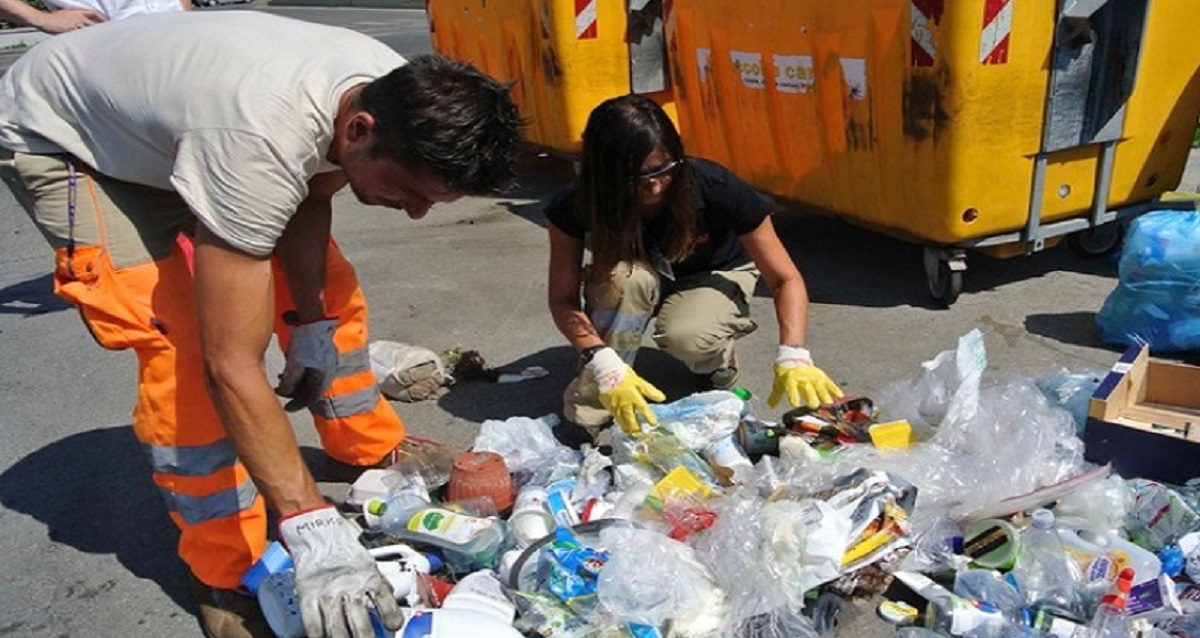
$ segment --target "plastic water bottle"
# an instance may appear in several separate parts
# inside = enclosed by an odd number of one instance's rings
[[[1031,606],[1052,608],[1078,615],[1081,605],[1079,596],[1063,546],[1055,529],[1055,515],[1048,509],[1038,509],[1033,512],[1031,527],[1022,533],[1016,560],[1012,573],[1025,599]]]
[[[925,613],[925,627],[940,633],[952,636],[963,636],[969,633],[973,635],[984,635],[1009,623],[1000,609],[992,605],[947,593],[931,599]]]
[[[1125,638],[1131,634],[1129,624],[1125,616],[1125,606],[1134,578],[1134,570],[1127,567],[1122,570],[1113,586],[1102,599],[1089,627],[1092,631],[1093,638]]]

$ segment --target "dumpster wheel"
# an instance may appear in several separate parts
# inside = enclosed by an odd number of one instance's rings
[[[966,268],[965,251],[958,249],[951,249],[925,246],[923,254],[924,268],[929,292],[933,299],[947,307],[954,303],[962,292],[963,279]]]
[[[1120,248],[1125,232],[1124,224],[1117,222],[1111,222],[1069,234],[1067,238],[1067,242],[1072,251],[1082,258],[1097,258],[1109,256]]]

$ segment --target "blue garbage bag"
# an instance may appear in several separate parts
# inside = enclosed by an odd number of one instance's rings
[[[1152,352],[1176,352],[1200,349],[1200,212],[1163,210],[1145,214],[1135,220],[1126,236],[1120,259],[1118,285],[1105,301],[1095,320],[1103,343],[1125,346],[1146,343]]]

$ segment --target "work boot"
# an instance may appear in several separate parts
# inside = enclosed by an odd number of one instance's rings
[[[437,442],[407,435],[396,447],[377,462],[369,465],[353,465],[341,462],[327,455],[325,459],[326,479],[331,481],[353,483],[367,469],[384,469],[406,460],[411,460],[422,468],[421,473],[426,476],[428,487],[431,491],[448,481],[449,476],[455,457],[463,451]]]
[[[256,598],[243,588],[231,589],[219,589],[211,587],[198,580],[195,576],[190,576],[191,588],[198,604],[198,619],[205,638],[273,638],[275,634],[267,623]]]

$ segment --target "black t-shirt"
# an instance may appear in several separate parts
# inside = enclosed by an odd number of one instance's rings
[[[749,258],[737,240],[739,236],[755,230],[767,217],[771,202],[726,168],[712,161],[688,157],[688,162],[693,171],[702,207],[699,213],[700,240],[693,253],[681,262],[671,265],[676,278],[702,272],[732,269],[747,263]],[[571,185],[555,195],[544,210],[551,224],[570,236],[583,240],[589,223],[574,211],[575,186]],[[664,216],[660,216],[647,229],[647,250],[656,250],[663,235],[663,224],[670,221]]]

